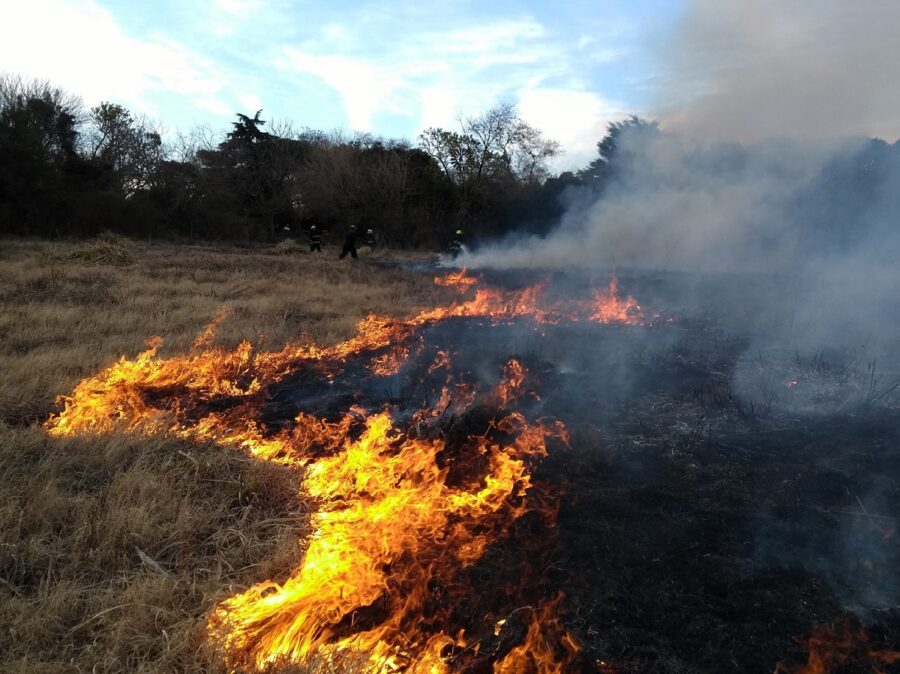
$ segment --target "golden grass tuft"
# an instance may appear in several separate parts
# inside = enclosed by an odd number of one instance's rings
[[[229,347],[245,339],[274,350],[304,334],[326,344],[352,335],[356,322],[372,311],[400,316],[452,299],[454,293],[431,284],[431,277],[382,264],[396,259],[386,252],[338,262],[335,250],[320,254],[276,255],[269,250],[222,247],[127,244],[134,264],[98,263],[98,256],[85,255],[86,244],[7,241],[0,247],[0,426],[0,672],[223,672],[221,658],[208,651],[202,635],[206,614],[218,600],[266,578],[282,579],[300,560],[308,513],[296,472],[254,460],[237,451],[179,440],[121,435],[64,439],[47,437],[40,425],[55,408],[55,398],[121,355],[134,355],[156,333],[166,338],[164,352],[183,352],[223,305],[232,308],[214,340]],[[308,671],[353,671],[316,666]]]
[[[172,440],[118,436],[65,440],[50,439],[38,429],[3,429],[0,438],[0,483],[4,492],[0,514],[0,573],[5,597],[0,612],[4,635],[0,656],[3,671],[66,671],[70,665],[97,672],[217,671],[217,663],[205,653],[201,620],[210,603],[228,593],[228,588],[286,574],[298,560],[308,515],[299,493],[298,476],[291,471],[210,446],[192,446]]]
[[[93,241],[80,245],[69,253],[69,258],[93,264],[106,264],[120,266],[133,264],[135,260],[135,253],[133,244],[126,238],[110,232],[104,232],[97,236]]]
[[[275,253],[282,255],[290,255],[297,254],[303,251],[303,247],[298,244],[296,240],[292,239],[284,239],[274,246]]]

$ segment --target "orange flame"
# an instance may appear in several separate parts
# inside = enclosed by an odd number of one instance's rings
[[[633,298],[617,299],[615,278],[608,289],[588,301],[543,302],[546,283],[515,291],[476,287],[473,298],[425,311],[405,320],[370,315],[358,323],[356,336],[328,348],[300,341],[275,352],[258,352],[246,341],[232,351],[213,345],[214,332],[227,315],[220,312],[185,355],[160,358],[158,337],[133,359],[123,358],[101,372],[80,382],[45,426],[54,435],[121,430],[143,433],[165,433],[242,448],[259,458],[305,468],[303,490],[318,506],[303,562],[285,582],[267,581],[219,604],[209,617],[209,636],[236,662],[261,668],[281,660],[299,663],[363,656],[367,672],[450,672],[450,655],[457,649],[479,649],[450,619],[451,608],[439,601],[442,586],[462,593],[464,572],[530,508],[531,467],[546,454],[549,439],[568,442],[563,424],[531,422],[515,410],[492,422],[493,432],[472,436],[447,459],[444,441],[426,433],[446,412],[462,413],[479,399],[476,386],[453,380],[449,354],[439,351],[427,373],[441,372],[446,378],[436,405],[416,411],[408,430],[396,427],[388,410],[372,414],[354,406],[335,422],[300,412],[291,427],[271,433],[259,416],[269,386],[303,368],[331,380],[349,356],[372,353],[368,368],[375,375],[394,374],[410,356],[409,341],[427,324],[455,317],[487,318],[493,322],[521,318],[548,323],[571,320],[640,324],[640,310]],[[558,599],[537,611],[524,643],[495,664],[495,672],[561,672],[578,648],[556,619]],[[514,359],[505,364],[502,381],[482,396],[482,402],[505,410],[530,392],[525,386],[527,371]],[[462,271],[435,281],[464,291],[478,283]],[[224,398],[230,402],[224,411],[208,402]],[[454,462],[465,462],[465,470],[453,470]]]
[[[604,290],[595,291],[593,303],[592,312],[589,316],[590,320],[603,323],[619,322],[629,324],[640,322],[641,308],[631,295],[620,301],[617,294],[618,278],[614,275],[611,280],[609,286]]]
[[[900,652],[896,651],[870,649],[868,645],[869,637],[865,630],[858,628],[854,629],[847,622],[837,626],[825,625],[818,626],[809,637],[807,641],[808,659],[806,664],[795,666],[787,665],[783,661],[776,664],[775,674],[827,674],[838,671],[850,660],[868,665],[868,670],[874,674],[880,672],[878,664],[893,664],[900,661]]]
[[[561,595],[534,611],[524,642],[514,648],[500,661],[493,665],[493,674],[564,674],[582,648],[558,621],[557,614]]]
[[[303,490],[323,505],[313,518],[314,532],[301,567],[282,586],[268,581],[224,602],[215,610],[210,623],[211,635],[228,650],[261,666],[277,661],[307,662],[314,655],[367,654],[369,671],[430,671],[422,666],[435,667],[435,645],[465,645],[464,638],[426,629],[426,608],[433,600],[435,579],[451,580],[456,572],[479,559],[491,541],[527,510],[522,499],[531,485],[526,459],[546,454],[545,440],[554,430],[530,426],[520,417],[507,417],[504,428],[523,431],[506,447],[480,438],[471,450],[487,458],[487,471],[477,483],[451,487],[437,457],[443,449],[443,441],[410,439],[395,431],[387,412],[368,418],[365,431],[356,442],[347,440],[339,452],[308,466]],[[363,619],[353,625],[353,614],[369,610],[379,614],[374,625]],[[440,624],[440,616],[430,618]]]
[[[459,272],[449,273],[443,276],[434,277],[434,281],[436,285],[455,288],[460,292],[464,292],[471,286],[477,285],[480,280],[476,277],[468,275],[466,269],[462,268]]]

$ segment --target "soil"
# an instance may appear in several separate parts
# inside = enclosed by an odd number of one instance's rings
[[[646,325],[536,325],[526,320],[495,324],[485,320],[451,319],[426,328],[410,342],[411,356],[398,374],[376,378],[366,367],[377,353],[323,366],[340,374],[329,384],[307,372],[292,375],[273,387],[262,418],[274,429],[301,410],[337,419],[352,404],[392,407],[398,419],[436,401],[443,378],[425,374],[440,348],[452,354],[454,379],[496,384],[502,364],[513,356],[525,365],[537,396],[524,396],[515,405],[533,417],[562,420],[572,432],[569,446],[557,446],[537,469],[535,498],[553,501],[558,511],[555,522],[542,516],[525,517],[467,573],[473,596],[457,598],[456,617],[481,639],[481,656],[459,656],[457,666],[468,672],[489,672],[490,656],[510,649],[528,626],[519,607],[562,592],[561,621],[583,647],[577,667],[582,671],[676,673],[806,671],[808,636],[824,624],[862,635],[825,669],[836,672],[900,672],[900,664],[873,660],[870,651],[900,651],[900,536],[900,400],[867,382],[865,371],[840,349],[806,355],[768,347],[749,357],[756,337],[718,319],[715,311],[670,311],[665,286],[653,279],[631,279],[651,300]],[[447,438],[483,431],[491,416],[480,411],[473,416],[441,420],[440,430]],[[496,637],[471,622],[512,617],[504,634]]]

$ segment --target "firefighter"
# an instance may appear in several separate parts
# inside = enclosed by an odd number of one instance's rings
[[[456,257],[463,252],[463,232],[460,228],[455,231],[454,239],[451,242],[448,251],[452,257]]]
[[[376,246],[376,239],[375,234],[373,229],[369,228],[366,233],[366,244],[369,248],[373,250]]]
[[[311,225],[309,231],[309,240],[310,252],[322,252],[321,239],[321,233],[316,225]]]
[[[353,259],[358,259],[356,244],[356,226],[351,226],[345,235],[342,249],[338,259],[343,259],[349,253]]]

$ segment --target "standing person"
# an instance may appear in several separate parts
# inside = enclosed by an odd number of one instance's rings
[[[463,252],[463,232],[461,229],[457,229],[454,234],[454,238],[450,244],[448,251],[451,256],[455,258]]]
[[[321,239],[321,233],[316,225],[311,225],[309,231],[309,240],[310,252],[322,252]]]
[[[353,259],[358,259],[356,244],[356,226],[351,226],[345,235],[342,249],[338,259],[343,259],[349,253]]]
[[[366,233],[366,244],[369,248],[373,250],[376,246],[376,241],[375,234],[373,229],[369,228]]]

